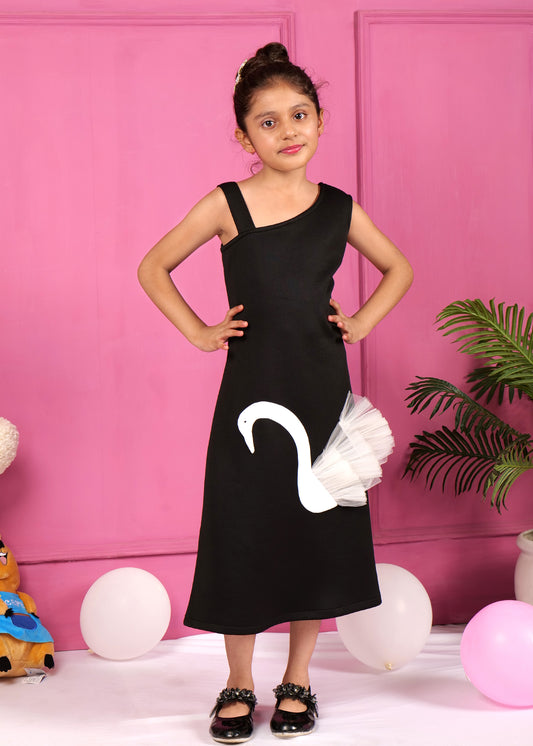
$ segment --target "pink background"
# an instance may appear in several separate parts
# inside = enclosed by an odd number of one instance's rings
[[[2,227],[0,414],[15,423],[22,434],[18,458],[0,479],[0,532],[20,560],[23,590],[35,597],[41,617],[61,648],[84,647],[78,624],[81,601],[94,579],[117,566],[139,566],[159,576],[171,596],[173,612],[168,638],[193,633],[181,625],[192,576],[200,515],[205,451],[225,353],[203,354],[188,344],[149,302],[136,282],[136,268],[145,251],[218,182],[246,177],[250,163],[233,138],[232,83],[240,62],[269,40],[281,40],[316,79],[328,82],[320,91],[328,122],[309,175],[349,191],[408,256],[415,268],[415,283],[406,299],[361,346],[348,348],[354,390],[364,390],[389,419],[398,445],[372,501],[377,560],[402,565],[419,577],[431,595],[436,623],[464,622],[489,601],[512,597],[516,533],[532,526],[531,478],[525,477],[511,493],[508,512],[500,517],[474,494],[455,498],[400,479],[412,435],[429,426],[425,417],[410,415],[404,404],[405,388],[417,374],[445,377],[460,385],[471,362],[435,330],[435,315],[450,301],[471,297],[521,304],[532,310],[532,146],[533,2],[472,2],[452,3],[387,1],[387,12],[377,0],[349,1],[293,0],[251,3],[240,0],[162,1],[80,0],[0,0],[0,53],[2,117],[1,223]],[[200,315],[210,323],[222,318],[226,305],[218,243],[213,240],[177,270],[175,280]],[[350,249],[337,277],[336,298],[353,311],[378,278]],[[532,407],[526,402],[512,416],[516,425],[531,429]]]

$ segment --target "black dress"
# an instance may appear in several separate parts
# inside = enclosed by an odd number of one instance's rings
[[[239,234],[221,249],[230,307],[243,303],[242,317],[249,322],[243,337],[231,339],[213,422],[207,457],[204,500],[196,568],[185,624],[195,628],[227,634],[252,634],[284,621],[330,618],[378,605],[381,601],[375,567],[368,507],[336,507],[320,513],[309,512],[300,501],[296,482],[298,463],[295,443],[288,431],[271,419],[258,419],[253,428],[255,452],[251,454],[236,424],[241,411],[254,402],[267,401],[285,406],[301,420],[309,437],[312,461],[320,454],[338,420],[350,387],[344,344],[337,326],[328,321],[334,273],[343,259],[351,217],[352,197],[333,187],[321,183],[318,198],[312,206],[294,218],[269,226],[255,228],[237,183],[221,184],[236,224]]]

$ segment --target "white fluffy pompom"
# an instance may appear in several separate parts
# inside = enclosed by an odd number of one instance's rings
[[[15,458],[19,441],[19,434],[17,428],[11,422],[4,418],[0,417],[0,475],[4,472]]]
[[[381,465],[386,461],[394,446],[394,440],[388,423],[379,411],[364,397],[355,396],[349,392],[339,420],[330,437],[326,446],[312,466],[312,471],[339,505],[355,507],[367,503],[366,491],[380,482],[382,474]]]

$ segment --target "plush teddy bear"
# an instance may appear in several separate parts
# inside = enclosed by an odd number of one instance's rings
[[[36,615],[36,604],[32,597],[22,592],[17,592],[20,582],[18,565],[11,551],[0,538],[0,677],[13,677],[27,675],[27,669],[41,669],[45,667],[49,669],[54,667],[54,651],[53,640]]]

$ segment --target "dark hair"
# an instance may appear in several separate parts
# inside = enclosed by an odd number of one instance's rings
[[[316,88],[310,77],[304,70],[291,62],[285,46],[277,42],[272,42],[257,50],[255,56],[247,60],[240,68],[237,74],[233,99],[236,119],[239,128],[246,132],[244,120],[251,107],[253,97],[257,91],[270,85],[276,81],[284,81],[309,98],[315,106],[318,115],[320,112],[320,106]]]

